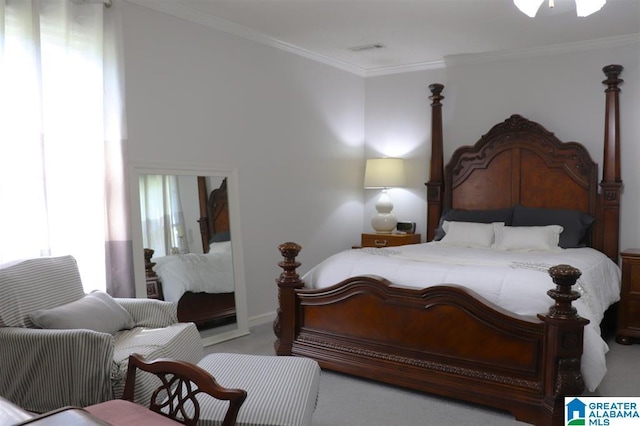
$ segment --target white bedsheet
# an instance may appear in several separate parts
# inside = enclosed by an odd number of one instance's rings
[[[581,271],[582,275],[574,287],[582,296],[574,302],[579,315],[591,321],[585,328],[582,362],[582,371],[586,386],[591,391],[595,390],[607,372],[605,355],[609,348],[600,335],[599,325],[607,308],[620,299],[620,268],[603,254],[591,248],[565,249],[558,252],[521,252],[474,248],[450,247],[436,242],[382,249],[368,248],[345,251],[330,257],[302,276],[305,283],[309,288],[320,288],[335,284],[349,277],[361,275],[377,275],[385,278],[395,284],[420,288],[449,283],[463,285],[473,290],[488,300],[514,313],[525,315],[534,315],[547,312],[553,301],[546,293],[548,289],[555,287],[547,271],[549,267],[560,264],[572,265]]]
[[[206,254],[188,254],[165,256],[152,259],[156,264],[154,270],[160,279],[165,301],[177,302],[186,291],[214,293],[225,293],[234,291],[234,281],[232,253],[229,243],[218,249]],[[225,243],[215,243],[221,245]]]

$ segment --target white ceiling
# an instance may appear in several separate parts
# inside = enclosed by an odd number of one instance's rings
[[[535,18],[529,18],[515,7],[512,0],[228,0],[128,0],[134,3],[158,10],[305,56],[364,76],[438,67],[458,55],[481,54],[532,54],[551,51],[559,52],[609,44],[636,43],[640,37],[640,0],[609,0],[601,10],[588,17],[580,18],[576,17],[574,0],[555,0],[555,7],[551,10],[545,2]],[[353,52],[348,48],[381,43],[385,48]]]

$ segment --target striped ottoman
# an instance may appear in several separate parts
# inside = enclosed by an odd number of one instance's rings
[[[277,425],[282,426],[296,426],[311,425],[312,415],[315,409],[319,390],[320,368],[316,361],[306,358],[279,356],[264,356],[226,353],[214,353],[204,357],[197,365],[212,374],[220,385],[227,388],[239,388],[247,391],[247,397],[239,412],[237,419],[237,426]],[[220,425],[227,407],[227,402],[199,396],[202,414],[198,425]]]

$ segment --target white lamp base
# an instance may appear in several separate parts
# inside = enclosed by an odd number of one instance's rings
[[[391,213],[393,209],[393,205],[387,194],[387,190],[383,189],[380,197],[375,206],[378,213],[373,216],[371,220],[371,224],[376,233],[383,234],[389,234],[396,228],[397,220]]]

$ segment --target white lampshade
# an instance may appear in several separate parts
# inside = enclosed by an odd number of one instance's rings
[[[397,158],[376,158],[374,159],[368,159],[366,163],[364,183],[364,188],[381,188],[402,187],[406,185],[406,180],[405,176],[404,163],[403,159]]]
[[[598,11],[606,4],[606,0],[575,0],[577,16],[582,17],[588,16]],[[535,17],[539,8],[545,0],[514,0],[514,4],[525,14],[530,17]],[[550,7],[554,6],[554,0],[549,0]]]
[[[377,233],[390,233],[396,228],[397,220],[391,212],[393,209],[393,205],[387,193],[387,188],[405,186],[406,182],[404,166],[403,160],[398,158],[377,158],[367,160],[366,164],[364,184],[365,188],[383,188],[382,193],[376,204],[377,213],[372,217],[371,222],[372,226]]]

